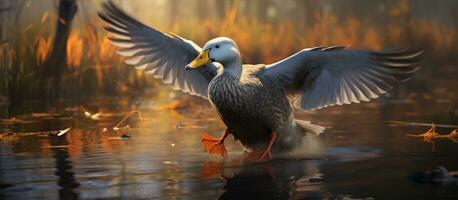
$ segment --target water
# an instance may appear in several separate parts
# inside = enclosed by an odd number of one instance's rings
[[[400,101],[393,97],[370,103],[338,107],[307,113],[298,113],[297,117],[329,127],[322,136],[307,138],[301,153],[290,159],[280,159],[258,164],[247,164],[240,161],[243,150],[230,136],[226,142],[231,156],[226,160],[204,153],[200,141],[201,134],[205,131],[217,136],[223,132],[224,127],[213,110],[204,104],[176,110],[151,108],[151,106],[140,106],[143,122],[137,124],[135,115],[125,123],[133,128],[113,131],[112,127],[129,109],[112,110],[96,107],[104,113],[95,120],[85,117],[81,108],[68,109],[62,114],[49,115],[37,113],[20,119],[28,119],[17,125],[10,126],[4,119],[1,127],[19,132],[57,130],[72,127],[70,131],[62,137],[50,136],[46,133],[10,136],[0,142],[0,199],[88,199],[111,198],[176,199],[339,199],[348,198],[403,199],[458,199],[457,183],[444,186],[411,182],[408,177],[412,172],[429,170],[439,164],[452,171],[458,170],[458,144],[448,140],[438,140],[434,146],[417,138],[407,137],[406,133],[420,133],[428,130],[428,126],[414,126],[392,123],[387,121],[432,122],[457,125],[453,101]],[[449,133],[451,128],[438,128],[439,133]],[[121,134],[129,134],[130,138],[122,139]],[[426,112],[418,114],[419,109]]]

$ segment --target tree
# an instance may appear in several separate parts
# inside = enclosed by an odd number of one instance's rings
[[[62,76],[67,69],[67,42],[71,29],[72,21],[77,11],[77,7],[76,0],[60,0],[58,8],[58,18],[56,24],[56,28],[55,37],[53,41],[52,48],[51,52],[46,59],[42,67],[43,71],[42,75],[43,75],[42,79],[46,88],[46,97],[49,103],[54,104],[58,100],[60,91],[59,89],[62,77]]]

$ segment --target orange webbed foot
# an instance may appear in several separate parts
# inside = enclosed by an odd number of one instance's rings
[[[228,131],[226,131],[224,135],[221,139],[219,139],[210,135],[207,133],[202,134],[202,138],[201,140],[205,151],[211,154],[216,154],[224,156],[228,153],[227,152],[224,143],[224,139],[227,137],[228,133]]]
[[[270,141],[269,142],[266,147],[263,151],[251,152],[245,154],[244,159],[248,161],[268,161],[272,159],[271,153],[271,149],[276,140],[276,136],[277,137],[275,132],[272,132]]]

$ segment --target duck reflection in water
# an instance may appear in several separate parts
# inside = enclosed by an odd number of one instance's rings
[[[50,145],[52,146],[53,158],[55,158],[55,167],[56,169],[55,174],[58,178],[57,185],[60,187],[59,192],[59,199],[78,199],[78,194],[74,191],[80,184],[76,180],[74,175],[72,163],[69,159],[68,147],[66,146],[69,144],[65,137],[54,136],[50,135],[49,138]]]
[[[265,163],[251,164],[234,167],[223,167],[221,173],[222,177],[225,181],[225,185],[222,187],[222,191],[218,198],[223,200],[228,199],[320,199],[323,195],[320,186],[320,182],[322,175],[318,167],[318,161],[314,160],[298,160],[294,161],[288,160],[275,160]]]

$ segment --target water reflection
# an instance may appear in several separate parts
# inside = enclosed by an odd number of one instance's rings
[[[53,154],[53,158],[55,159],[55,168],[56,170],[54,174],[58,176],[57,185],[60,187],[59,192],[59,199],[78,199],[78,195],[74,190],[79,187],[80,184],[76,181],[75,177],[75,173],[73,171],[73,167],[72,162],[69,158],[69,151],[68,147],[69,143],[65,137],[60,137],[49,135],[49,143],[51,146]]]
[[[223,176],[226,183],[222,188],[222,192],[218,198],[223,200],[228,199],[302,199],[317,198],[322,196],[320,186],[321,174],[316,161],[288,161],[286,160],[280,161],[279,160],[266,163],[246,165],[242,167],[229,168],[225,168],[223,172]]]
[[[137,126],[132,125],[130,132],[131,138],[123,139],[112,128],[123,116],[126,110],[105,116],[95,120],[74,116],[66,119],[66,123],[47,123],[38,120],[25,126],[20,131],[34,130],[41,126],[49,128],[53,124],[59,129],[71,126],[71,131],[62,137],[52,137],[45,135],[18,136],[15,140],[0,141],[0,183],[8,184],[6,188],[0,184],[0,196],[16,198],[25,197],[40,197],[44,199],[63,199],[132,198],[157,199],[169,198],[176,199],[273,199],[369,198],[396,199],[396,193],[413,192],[412,196],[401,196],[405,199],[421,197],[420,191],[429,191],[432,196],[458,197],[454,189],[443,189],[444,195],[434,194],[435,189],[422,186],[412,186],[407,177],[410,172],[430,168],[439,162],[444,163],[450,171],[458,169],[458,163],[453,152],[458,152],[458,145],[447,141],[438,141],[437,150],[433,153],[429,145],[409,137],[405,134],[420,131],[414,128],[389,125],[383,122],[387,120],[407,120],[399,112],[411,110],[405,103],[395,104],[388,102],[388,106],[380,106],[376,104],[366,104],[332,108],[322,112],[312,112],[305,114],[298,114],[298,118],[315,121],[330,128],[326,133],[316,138],[316,143],[307,143],[307,148],[301,151],[310,153],[314,150],[325,155],[303,159],[276,160],[260,164],[242,164],[234,162],[222,162],[219,157],[210,156],[203,152],[200,137],[204,131],[216,135],[224,131],[224,126],[211,108],[205,107],[181,113],[173,111],[158,112],[146,109],[141,111],[145,119]],[[436,119],[436,111],[424,114],[408,116],[410,121],[422,121],[426,119]],[[243,150],[230,138],[226,142],[229,152],[236,156]],[[398,183],[397,187],[391,187],[391,182]],[[451,121],[455,119],[450,117],[443,117]]]

